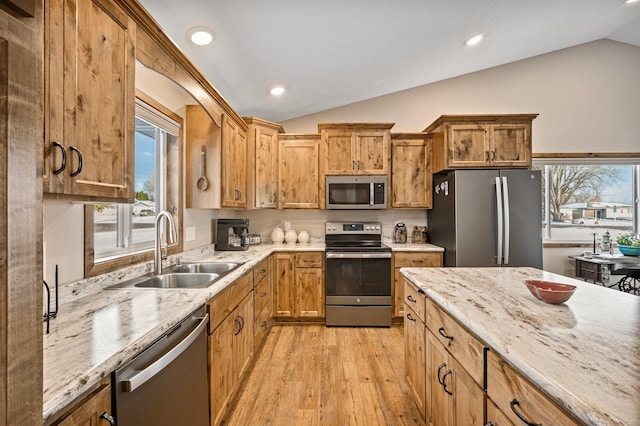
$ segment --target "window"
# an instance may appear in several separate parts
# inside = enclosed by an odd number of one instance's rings
[[[534,161],[534,167],[543,171],[543,231],[545,240],[549,242],[593,242],[594,238],[599,242],[603,234],[609,230],[612,241],[619,235],[632,231],[637,234],[640,213],[638,205],[640,174],[640,160],[636,159],[593,158],[539,158]]]
[[[133,254],[149,253],[149,258],[154,247],[155,235],[154,228],[156,214],[163,210],[170,210],[176,219],[181,204],[177,181],[179,181],[181,119],[174,114],[166,111],[162,112],[158,105],[137,98],[135,116],[135,167],[134,182],[135,198],[133,204],[102,203],[87,206],[85,217],[86,234],[92,234],[85,242],[85,250],[90,252],[91,264],[86,264],[87,275],[93,275],[137,261],[146,260],[147,257]]]

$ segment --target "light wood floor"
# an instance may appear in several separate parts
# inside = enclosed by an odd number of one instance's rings
[[[238,396],[235,405],[225,424],[230,426],[265,425],[424,425],[404,378],[403,329],[401,325],[395,325],[390,328],[328,328],[323,325],[287,325],[274,325],[257,359],[253,369]]]

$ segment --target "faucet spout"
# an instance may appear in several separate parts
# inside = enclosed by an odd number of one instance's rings
[[[168,237],[171,244],[175,243],[177,240],[175,225],[172,215],[168,211],[164,210],[157,214],[155,221],[155,235],[154,258],[154,274],[158,275],[162,273],[162,262],[163,258],[162,253],[160,233],[160,223],[162,218],[165,217],[169,225],[169,233]]]

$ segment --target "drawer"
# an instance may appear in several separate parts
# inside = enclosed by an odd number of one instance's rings
[[[394,255],[394,268],[407,267],[438,267],[442,266],[442,253],[409,252],[396,252]]]
[[[268,333],[271,325],[271,318],[270,311],[267,307],[260,312],[256,311],[254,327],[254,331],[255,343],[256,347],[261,344],[264,339]]]
[[[271,257],[268,257],[256,265],[253,270],[254,272],[254,285],[257,286],[263,279],[271,274]]]
[[[579,425],[574,420],[532,385],[495,353],[489,351],[487,361],[487,392],[488,396],[513,424],[523,424],[517,413],[529,420],[532,424],[555,425]]]
[[[254,299],[254,308],[256,313],[261,312],[265,307],[270,308],[272,299],[271,292],[270,280],[266,279],[260,282],[255,288]]]
[[[305,253],[295,253],[295,267],[322,267],[323,265],[324,253],[320,252],[309,252]]]
[[[249,271],[220,293],[210,300],[207,304],[207,309],[210,316],[209,333],[212,333],[218,326],[240,303],[247,294],[253,290],[253,272]]]
[[[432,301],[432,300],[426,299],[426,319],[425,323],[427,327],[457,361],[462,364],[475,381],[482,387],[484,383],[484,350],[485,346],[465,328],[440,308]]]
[[[404,281],[404,304],[411,308],[422,322],[425,322],[425,295],[414,285],[405,278]]]

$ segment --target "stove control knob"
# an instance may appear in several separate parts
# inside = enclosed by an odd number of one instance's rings
[[[376,225],[375,228],[376,231],[379,231],[380,230],[380,226],[378,225]]]

